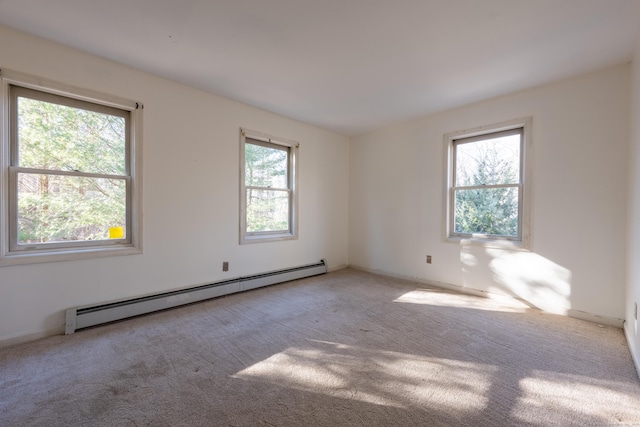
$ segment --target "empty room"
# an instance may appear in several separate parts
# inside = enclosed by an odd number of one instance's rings
[[[640,49],[640,0],[238,0],[110,0],[3,0],[0,9],[0,426],[111,425],[197,426],[550,426],[640,426]]]

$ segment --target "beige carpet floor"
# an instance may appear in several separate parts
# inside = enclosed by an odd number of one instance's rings
[[[640,426],[640,385],[621,329],[535,311],[517,302],[478,298],[440,290],[430,290],[413,283],[347,269],[320,276],[247,292],[62,336],[57,336],[0,350],[0,426],[516,426]]]

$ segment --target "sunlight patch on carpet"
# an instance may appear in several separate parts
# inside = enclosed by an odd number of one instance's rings
[[[518,404],[511,413],[524,421],[529,421],[526,415],[533,408],[543,408],[550,413],[557,414],[564,414],[569,419],[574,416],[588,416],[594,419],[613,410],[616,414],[616,418],[622,422],[640,422],[640,420],[633,418],[637,414],[636,409],[640,402],[633,396],[634,388],[626,382],[602,379],[585,376],[554,372],[540,371],[535,370],[530,376],[519,381],[519,386],[521,393]],[[587,396],[598,396],[598,400],[585,398]],[[557,422],[563,421],[558,418]]]
[[[417,289],[401,295],[392,302],[429,305],[458,308],[468,308],[480,310],[516,313],[524,313],[529,307],[522,302],[511,298],[500,298],[497,296],[494,298],[480,299],[476,297],[453,293],[449,293],[445,291],[425,289]]]
[[[314,340],[308,348],[291,347],[237,373],[233,378],[264,381],[284,387],[346,399],[351,399],[373,404],[403,408],[420,406],[436,408],[443,411],[451,410],[467,412],[482,410],[487,404],[486,392],[491,385],[491,379],[496,369],[490,366],[466,362],[406,354],[398,352],[373,350],[360,347]]]

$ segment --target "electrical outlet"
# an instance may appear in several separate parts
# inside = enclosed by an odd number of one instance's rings
[[[222,267],[223,272],[225,272],[229,271],[229,263],[230,262],[224,261]]]
[[[431,264],[432,262],[432,257],[431,255],[427,255],[426,258],[426,262],[427,264]]]

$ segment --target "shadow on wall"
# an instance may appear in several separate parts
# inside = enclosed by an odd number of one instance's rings
[[[532,307],[558,314],[567,314],[571,308],[571,271],[535,253],[529,252],[468,246],[462,246],[460,256],[463,274],[463,286],[485,290],[493,294],[514,296],[522,300]]]

